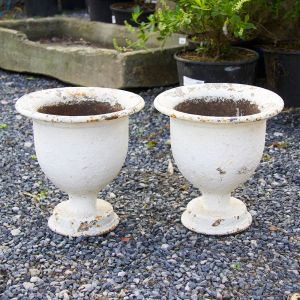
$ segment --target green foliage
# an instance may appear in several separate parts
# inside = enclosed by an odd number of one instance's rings
[[[271,146],[271,147],[279,149],[287,149],[289,145],[288,142],[284,141],[280,141],[282,142],[274,142]]]
[[[31,158],[33,160],[37,160],[37,156],[35,155],[31,155],[30,159]]]
[[[0,124],[0,129],[7,129],[8,127],[8,125],[3,123]]]
[[[197,52],[216,59],[220,58],[230,50],[230,41],[237,39],[243,39],[247,38],[247,32],[256,28],[250,21],[249,15],[245,7],[251,0],[176,0],[176,8],[171,10],[163,3],[163,9],[159,9],[152,15],[148,19],[147,23],[142,23],[138,21],[139,12],[134,12],[132,17],[138,25],[138,40],[134,42],[128,40],[128,47],[135,48],[145,48],[146,43],[154,32],[158,33],[158,39],[163,47],[165,40],[174,33],[181,33],[185,34],[193,41],[198,43]],[[127,26],[128,30],[132,30],[132,26]]]
[[[262,157],[262,161],[267,162],[272,160],[270,159],[272,159],[270,155],[266,153],[264,153]]]
[[[266,40],[270,41],[275,44],[280,41],[293,40],[299,40],[300,12],[300,0],[252,0],[251,5],[249,8],[250,16],[253,22],[257,28],[257,35],[263,42]]]
[[[39,195],[40,199],[45,199],[47,194],[47,191],[41,191]]]
[[[265,11],[271,13],[275,18],[280,19],[280,21],[290,22],[294,19],[299,18],[300,14],[300,0],[257,0],[253,3],[262,11]]]
[[[31,193],[25,192],[22,193],[23,195],[31,198],[36,205],[39,205],[41,200],[45,199],[47,195],[47,190],[44,190],[44,191]]]
[[[123,47],[119,45],[116,38],[113,38],[113,43],[114,49],[115,49],[120,52],[124,52],[128,51],[127,47]]]
[[[156,30],[155,28],[156,24],[156,15],[154,14],[149,16],[148,18],[148,22],[147,23],[143,22],[140,22],[139,18],[141,15],[142,11],[138,8],[132,14],[132,19],[137,25],[138,23],[138,28],[137,32],[136,29],[126,21],[125,22],[127,29],[130,33],[135,33],[137,34],[137,38],[133,41],[129,39],[126,39],[127,48],[132,49],[138,49],[149,50],[146,46],[146,44],[150,38]]]
[[[238,262],[231,264],[231,268],[236,270],[240,270],[241,268],[241,266],[239,262]]]
[[[147,149],[150,150],[151,150],[156,146],[157,142],[155,141],[149,141],[147,144]]]

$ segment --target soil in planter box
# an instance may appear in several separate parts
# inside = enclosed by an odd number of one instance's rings
[[[181,112],[196,115],[209,116],[222,117],[226,117],[243,116],[255,114],[260,112],[257,105],[250,102],[250,101],[243,99],[237,100],[239,101],[229,100],[224,98],[210,97],[206,97],[199,99],[194,99],[183,102],[177,105],[174,109]]]
[[[94,48],[100,48],[113,49],[113,48],[112,44],[104,44],[96,43],[84,40],[83,38],[77,39],[75,39],[71,37],[50,37],[46,38],[41,38],[37,40],[34,40],[42,44],[48,44],[66,46],[86,46]]]
[[[38,109],[38,112],[46,114],[54,115],[69,116],[81,116],[98,115],[116,112],[123,110],[122,106],[119,104],[112,105],[108,102],[86,101],[76,102],[58,103],[54,105],[48,106],[44,106]]]

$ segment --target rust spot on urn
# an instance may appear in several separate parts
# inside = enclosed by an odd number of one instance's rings
[[[76,92],[72,94],[73,96],[78,97],[87,97],[87,94],[83,92]]]
[[[225,175],[226,173],[226,171],[222,169],[220,167],[216,169],[219,173],[221,175]]]
[[[240,173],[240,175],[249,173],[250,170],[246,167],[245,166],[241,168],[238,172],[239,175]]]
[[[89,119],[85,122],[90,123],[98,122],[100,120],[94,119]]]
[[[218,219],[214,222],[213,223],[211,226],[216,227],[220,225],[223,220],[224,222],[224,219]]]
[[[114,116],[112,116],[105,119],[107,120],[113,120],[118,118],[118,116],[116,115]]]
[[[81,222],[77,230],[79,232],[87,231],[91,228],[95,226],[97,224],[97,220],[92,220],[94,221],[87,222],[89,221]]]
[[[99,215],[97,216],[96,216],[94,220],[90,221],[81,222],[77,230],[78,232],[82,232],[87,231],[93,228],[94,227],[100,227],[102,226],[97,223],[103,219],[103,216]],[[112,229],[107,230],[109,231]]]

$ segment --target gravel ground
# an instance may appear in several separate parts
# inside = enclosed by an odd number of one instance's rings
[[[2,299],[191,299],[285,299],[291,292],[300,291],[299,266],[300,262],[299,171],[300,110],[289,110],[272,119],[268,124],[266,145],[264,157],[254,177],[234,193],[244,201],[254,217],[254,222],[246,232],[226,237],[209,237],[188,231],[180,224],[180,216],[187,203],[200,194],[180,174],[175,166],[173,175],[168,174],[168,160],[172,159],[169,142],[168,118],[155,111],[152,104],[154,97],[164,89],[160,88],[139,91],[146,101],[146,109],[132,117],[130,122],[131,138],[127,160],[119,176],[104,190],[100,193],[100,197],[111,202],[122,220],[114,232],[100,237],[78,238],[67,238],[51,232],[47,226],[47,219],[56,204],[66,197],[45,178],[36,160],[33,143],[31,121],[16,114],[14,107],[17,98],[26,93],[41,89],[65,86],[55,80],[0,71],[0,101],[1,105],[0,130],[0,171],[0,294]]]

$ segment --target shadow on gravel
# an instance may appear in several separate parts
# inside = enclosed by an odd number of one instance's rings
[[[9,277],[8,272],[6,270],[2,269],[0,269],[0,297],[4,291],[5,291],[7,282]]]

